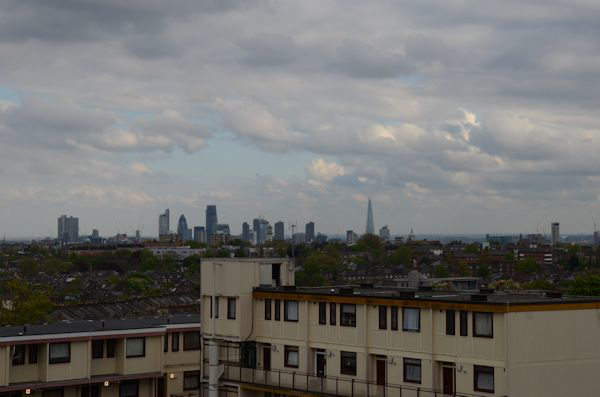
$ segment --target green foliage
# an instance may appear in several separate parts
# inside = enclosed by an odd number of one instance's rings
[[[384,266],[389,267],[404,266],[405,270],[409,270],[412,266],[412,260],[413,252],[409,246],[404,245],[400,247],[395,250],[389,255],[384,259]]]
[[[518,290],[522,289],[522,286],[517,282],[511,279],[502,279],[504,280],[499,280],[491,283],[489,286],[494,289],[499,290]]]
[[[489,276],[491,272],[488,266],[486,265],[481,265],[478,270],[477,273],[478,276],[484,278],[489,277]]]
[[[14,325],[39,323],[47,320],[47,316],[52,309],[52,305],[48,297],[48,293],[38,288],[33,288],[21,279],[14,279],[5,283],[3,287],[10,299],[10,304],[5,306],[0,305],[0,325]]]
[[[26,257],[19,260],[18,265],[18,271],[22,278],[30,278],[37,274],[40,270],[40,266],[38,262],[32,258]]]
[[[600,275],[589,275],[576,278],[571,284],[568,290],[569,295],[592,296],[600,296]]]
[[[480,246],[476,243],[473,243],[466,245],[464,251],[468,253],[476,253],[480,252]]]
[[[532,257],[528,257],[518,262],[518,263],[516,267],[517,272],[528,275],[532,275],[537,273],[540,271],[539,266]]]
[[[532,282],[522,284],[523,288],[525,289],[546,290],[553,290],[557,287],[549,281],[545,279],[536,279],[538,280],[530,281]]]
[[[450,273],[447,267],[448,266],[442,265],[436,267],[433,273],[433,276],[437,278],[443,278],[450,277]]]
[[[320,253],[314,252],[304,261],[303,270],[296,272],[296,284],[300,286],[320,286],[325,285],[327,280],[332,283],[336,283],[337,280],[342,267],[340,256],[336,249],[330,249]]]
[[[457,272],[459,276],[464,277],[472,276],[472,272],[470,267],[467,263],[463,262],[459,262],[457,266]]]

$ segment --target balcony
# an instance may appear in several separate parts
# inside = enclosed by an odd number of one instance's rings
[[[236,365],[225,365],[223,375],[221,379],[221,384],[240,384],[241,388],[249,391],[266,392],[297,395],[297,392],[309,393],[316,396],[375,397],[484,397],[484,395],[459,393],[445,394],[442,391],[415,386],[388,384],[382,385],[375,382],[350,378],[345,378],[329,376],[321,377],[312,374],[283,370],[270,370],[247,368]],[[183,394],[178,397],[193,397],[192,394]]]

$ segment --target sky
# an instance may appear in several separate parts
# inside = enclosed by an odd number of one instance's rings
[[[0,234],[8,237],[55,236],[59,214],[79,217],[81,235],[97,228],[104,237],[143,228],[143,235],[157,235],[159,212],[171,208],[171,230],[182,212],[191,226],[203,224],[206,204],[217,204],[220,222],[230,223],[233,233],[240,233],[242,222],[258,217],[300,225],[313,220],[319,233],[342,234],[348,229],[364,232],[368,197],[372,197],[376,229],[387,223],[393,234],[422,233],[550,233],[550,222],[561,222],[561,233],[591,233],[600,214],[600,8],[598,0],[505,0],[497,3],[478,0],[335,1],[217,0],[5,0],[0,3]]]

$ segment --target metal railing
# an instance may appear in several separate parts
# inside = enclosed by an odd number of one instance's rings
[[[446,394],[439,390],[424,388],[417,385],[413,386],[393,384],[387,383],[383,385],[375,382],[348,377],[344,378],[331,376],[320,377],[313,374],[284,370],[270,370],[249,368],[228,365],[224,367],[223,379],[229,381],[252,385],[268,386],[280,389],[284,392],[288,390],[307,392],[323,395],[354,397],[485,397],[480,395],[465,393],[456,393]]]

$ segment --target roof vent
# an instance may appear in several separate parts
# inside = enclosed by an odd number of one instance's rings
[[[360,287],[366,289],[370,289],[374,288],[374,284],[372,283],[362,283],[361,282]]]
[[[347,294],[353,294],[353,288],[345,287],[343,287],[338,289],[338,294],[344,295]]]
[[[396,292],[399,297],[406,298],[414,298],[415,294],[415,291],[409,291],[401,290]]]
[[[485,294],[475,294],[471,295],[471,301],[474,302],[485,302],[488,300],[488,296]]]
[[[547,291],[545,294],[546,297],[549,298],[554,298],[558,299],[562,298],[562,294],[561,292],[553,291]]]

